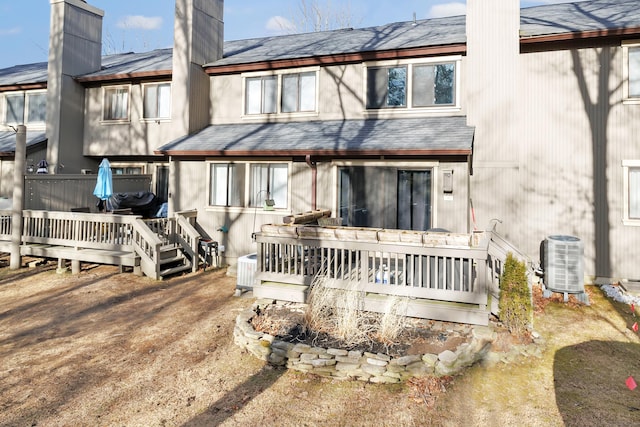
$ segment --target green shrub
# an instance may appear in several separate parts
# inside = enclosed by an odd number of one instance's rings
[[[532,307],[531,294],[528,283],[525,264],[519,261],[509,252],[504,265],[503,273],[500,279],[499,318],[510,332],[515,335],[521,337],[529,336],[529,330],[531,325],[533,308]]]

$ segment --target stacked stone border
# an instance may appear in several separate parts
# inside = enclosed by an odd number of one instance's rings
[[[250,323],[258,310],[275,302],[271,300],[263,300],[255,303],[249,308],[239,314],[234,327],[234,343],[256,357],[275,366],[283,366],[294,370],[337,379],[352,379],[375,383],[399,383],[413,377],[455,375],[480,360],[489,352],[491,345],[497,338],[497,334],[491,327],[479,326],[472,326],[470,341],[461,344],[455,351],[446,350],[438,354],[409,355],[398,357],[394,357],[381,353],[373,353],[332,348],[315,347],[301,343],[296,344],[280,340],[269,334],[256,331]]]

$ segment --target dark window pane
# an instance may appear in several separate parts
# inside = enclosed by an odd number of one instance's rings
[[[629,70],[629,97],[640,97],[640,47],[634,47],[629,49],[629,62],[628,66]]]
[[[455,69],[454,64],[450,63],[448,64],[440,64],[435,67],[436,71],[435,76],[435,104],[454,104],[454,85]]]
[[[387,95],[388,81],[387,70],[384,68],[368,68],[367,73],[367,108],[381,108],[385,106]]]
[[[387,106],[392,107],[397,107],[406,106],[406,95],[407,75],[407,71],[406,67],[388,68],[388,87]]]
[[[45,122],[46,114],[46,93],[36,93],[28,95],[28,116],[27,118],[30,123],[39,122]]]
[[[6,105],[5,122],[13,124],[13,123],[22,124],[24,123],[24,94],[16,94],[14,95],[6,95]]]

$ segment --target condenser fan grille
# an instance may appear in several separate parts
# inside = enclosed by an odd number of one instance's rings
[[[548,237],[545,241],[544,250],[544,275],[546,288],[554,292],[580,293],[584,292],[584,264],[583,259],[584,249],[582,241],[576,237],[570,236],[553,235]]]

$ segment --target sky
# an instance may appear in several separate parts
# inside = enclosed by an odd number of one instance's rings
[[[346,26],[357,28],[381,25],[388,23],[413,20],[414,12],[417,19],[424,19],[465,14],[465,0],[258,0],[225,0],[224,7],[225,40],[235,40],[291,33],[291,28],[302,27],[302,6],[317,4],[332,23],[345,22],[345,17],[349,18]],[[140,52],[172,46],[173,28],[174,0],[86,0],[92,5],[104,11],[103,26],[103,53]],[[0,0],[0,69],[16,65],[47,61],[50,6],[50,0]],[[567,2],[569,0],[521,0],[521,8],[549,3]]]

